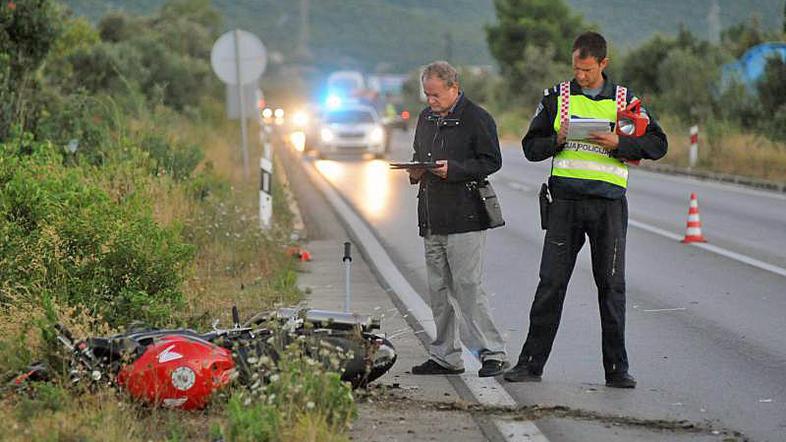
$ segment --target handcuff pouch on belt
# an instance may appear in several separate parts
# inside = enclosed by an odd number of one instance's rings
[[[549,208],[551,204],[551,196],[549,192],[548,185],[545,183],[543,183],[540,190],[539,195],[539,201],[541,224],[541,228],[546,231],[548,227],[549,212]]]

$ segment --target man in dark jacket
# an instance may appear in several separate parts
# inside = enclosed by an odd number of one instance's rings
[[[625,248],[627,224],[627,204],[625,195],[628,177],[628,161],[661,158],[667,151],[667,138],[652,116],[642,136],[620,136],[613,132],[596,132],[580,139],[568,137],[571,118],[580,117],[616,121],[617,112],[636,98],[626,88],[613,84],[603,72],[608,63],[605,40],[599,33],[587,32],[576,38],[573,47],[574,80],[546,90],[522,142],[525,155],[531,162],[553,158],[549,187],[553,199],[547,210],[546,232],[540,269],[540,281],[531,307],[529,331],[516,366],[504,375],[510,382],[539,381],[552,348],[559,323],[567,287],[577,256],[588,236],[590,242],[593,274],[597,287],[602,329],[602,349],[606,386],[618,388],[635,388],[636,382],[628,371],[628,361],[625,345]]]
[[[487,296],[481,286],[482,272],[482,255],[489,221],[478,194],[477,185],[501,167],[501,158],[495,123],[488,113],[465,97],[460,89],[456,70],[446,62],[430,63],[423,71],[421,79],[429,107],[420,112],[415,135],[413,161],[435,162],[440,166],[427,171],[423,169],[409,169],[410,182],[419,184],[418,201],[418,220],[420,234],[424,239],[430,301],[436,327],[436,337],[430,347],[430,360],[412,368],[412,374],[458,374],[464,372],[459,337],[471,351],[480,357],[482,364],[479,377],[501,375],[506,361],[504,342],[490,316]]]

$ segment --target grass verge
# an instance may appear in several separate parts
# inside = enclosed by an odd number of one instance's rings
[[[110,161],[98,167],[74,159],[68,164],[43,159],[39,170],[25,169],[32,177],[13,181],[23,183],[35,182],[34,176],[52,176],[61,180],[34,192],[21,188],[15,197],[43,195],[55,214],[73,206],[58,225],[44,216],[34,218],[37,200],[31,200],[29,213],[15,209],[14,203],[1,208],[15,221],[3,225],[5,238],[23,238],[19,246],[31,247],[29,265],[0,284],[0,369],[9,374],[46,355],[50,347],[40,330],[55,320],[64,322],[80,336],[115,333],[126,325],[121,321],[107,322],[106,310],[85,305],[93,290],[106,290],[107,299],[115,303],[112,280],[124,288],[134,284],[135,272],[151,262],[176,274],[162,296],[176,296],[177,304],[153,302],[145,296],[155,292],[156,284],[139,282],[128,298],[139,311],[132,315],[122,305],[115,309],[117,319],[138,319],[153,311],[154,324],[206,329],[215,318],[228,325],[233,304],[246,316],[277,306],[300,303],[303,294],[297,289],[297,262],[285,255],[292,217],[281,186],[274,185],[274,225],[269,232],[259,230],[257,176],[243,177],[237,124],[214,120],[197,122],[162,109],[125,124],[128,151],[119,151],[134,161]],[[108,389],[97,391],[78,391],[61,382],[42,383],[23,394],[5,392],[0,401],[0,417],[6,424],[3,440],[96,440],[107,441],[200,440],[341,441],[355,412],[350,387],[340,381],[338,375],[310,363],[292,348],[282,360],[276,382],[262,395],[251,395],[242,390],[228,391],[226,401],[218,400],[203,412],[187,412],[147,408],[131,403],[119,392]],[[189,179],[168,174],[164,168],[151,174],[148,157],[134,147],[135,131],[141,137],[152,132],[165,145],[199,144],[205,156]],[[125,244],[116,229],[137,215],[145,230],[138,232],[139,243]],[[85,209],[102,216],[124,207],[126,216],[108,217],[104,224],[86,221]],[[84,284],[83,298],[69,298],[64,295],[76,281]],[[181,244],[189,252],[160,262],[143,260],[152,257],[166,257]],[[32,227],[28,233],[9,230],[18,227],[24,214]],[[104,275],[98,269],[126,269],[120,276]],[[250,158],[260,158],[260,145],[251,142]],[[128,253],[109,258],[122,245]],[[100,284],[93,284],[99,275],[107,276]],[[81,253],[88,244],[92,253]],[[63,196],[64,183],[71,190]],[[158,244],[154,251],[144,244]]]

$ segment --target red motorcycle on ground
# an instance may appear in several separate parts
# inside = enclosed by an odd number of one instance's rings
[[[203,408],[214,394],[233,382],[249,385],[260,377],[264,380],[269,373],[260,360],[276,362],[285,346],[297,341],[304,350],[303,355],[324,363],[326,352],[339,355],[342,380],[350,382],[354,388],[364,386],[387,372],[395,364],[396,354],[393,344],[382,335],[374,333],[380,326],[379,320],[370,316],[319,310],[280,309],[274,312],[257,314],[241,325],[237,309],[233,308],[233,328],[220,330],[214,326],[212,331],[200,333],[190,329],[138,329],[108,337],[91,337],[77,341],[63,326],[55,325],[55,336],[65,349],[69,376],[72,382],[108,383],[117,385],[134,399],[148,405],[190,410]],[[52,377],[51,369],[44,364],[36,364],[10,382],[12,386],[22,386],[31,381],[45,381]]]

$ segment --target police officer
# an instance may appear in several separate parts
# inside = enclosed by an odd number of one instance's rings
[[[599,33],[587,32],[577,36],[572,48],[573,80],[546,90],[522,142],[524,154],[529,161],[539,161],[553,157],[551,173],[548,183],[552,199],[547,210],[546,232],[540,268],[540,281],[531,307],[529,330],[516,366],[503,376],[509,382],[540,381],[543,369],[551,351],[559,323],[567,287],[577,256],[588,236],[590,242],[593,274],[597,287],[602,329],[602,351],[606,386],[618,388],[634,388],[637,381],[630,375],[625,343],[625,247],[627,224],[627,204],[625,195],[628,181],[627,161],[662,158],[667,150],[667,137],[651,116],[645,133],[639,137],[621,137],[613,132],[592,132],[587,140],[568,140],[569,117],[593,118],[616,121],[617,110],[636,97],[625,88],[614,84],[603,71],[608,65],[606,41]]]

